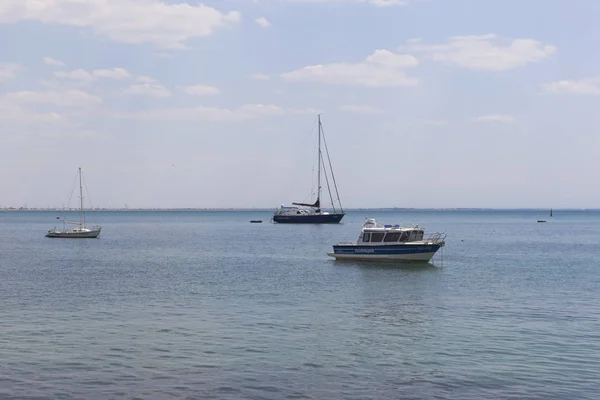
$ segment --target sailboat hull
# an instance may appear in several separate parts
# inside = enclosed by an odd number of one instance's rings
[[[76,231],[67,231],[63,232],[57,231],[49,231],[46,235],[46,237],[51,238],[74,238],[78,239],[87,238],[98,238],[102,229],[94,229],[96,230]]]
[[[327,214],[289,215],[273,215],[273,221],[279,223],[311,224],[328,224],[339,223],[342,219],[346,213],[334,213],[332,214]]]

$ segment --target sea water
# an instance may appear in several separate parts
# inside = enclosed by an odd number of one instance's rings
[[[396,211],[350,211],[340,225],[281,225],[269,223],[270,212],[142,211],[87,213],[88,222],[103,225],[100,239],[45,239],[46,230],[61,224],[57,212],[16,211],[0,213],[0,399],[372,399],[598,399],[600,387],[600,211],[555,210],[552,218],[546,210],[400,210]],[[326,255],[337,241],[356,241],[365,217],[376,218],[380,223],[421,224],[427,232],[447,232],[447,246],[438,252],[430,264],[400,264],[335,261]]]

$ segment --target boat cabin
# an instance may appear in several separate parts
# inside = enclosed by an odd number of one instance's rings
[[[359,243],[401,243],[422,241],[424,236],[424,230],[417,225],[410,227],[403,227],[399,225],[378,225],[373,219],[369,219],[365,223],[358,240]]]
[[[296,206],[284,206],[283,203],[280,207],[275,210],[275,215],[289,215],[293,216],[298,215],[328,215],[330,212],[325,212],[318,208],[312,209],[300,208]]]
[[[409,242],[422,241],[424,234],[423,230],[416,228],[408,228],[393,227],[387,228],[364,229],[358,242],[367,243],[384,243]]]
[[[276,209],[275,215],[306,215],[310,214],[309,210],[303,209],[298,208],[300,207],[294,206],[284,206],[283,204],[279,207],[281,208]]]

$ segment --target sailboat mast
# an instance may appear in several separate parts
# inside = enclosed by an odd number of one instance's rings
[[[83,199],[82,182],[81,171],[81,167],[79,167],[79,176],[80,196],[80,219],[81,227],[85,229],[85,216],[83,206]]]
[[[343,207],[340,199],[336,181],[332,165],[324,132],[322,132],[323,142],[328,159],[329,168],[331,172],[331,175],[335,190],[335,192],[337,197],[338,205],[339,203],[341,213],[344,213]],[[331,195],[331,191],[329,186],[328,179],[327,181],[333,208],[335,213],[335,204]],[[325,174],[326,179],[327,179],[327,175]],[[323,163],[324,165],[324,161],[323,159]]]
[[[322,158],[321,149],[321,128],[322,130],[321,123],[320,114],[318,114],[318,193],[317,200],[320,201],[321,187],[321,162]]]

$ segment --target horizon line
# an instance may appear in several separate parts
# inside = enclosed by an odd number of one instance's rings
[[[472,210],[496,210],[500,211],[521,210],[533,210],[537,211],[544,210],[600,210],[600,208],[572,207],[549,208],[543,207],[353,207],[344,209],[347,211],[386,211],[395,210],[400,211],[407,210],[430,211],[449,211]],[[276,208],[254,207],[92,207],[84,211],[259,211],[263,212],[272,211]],[[0,207],[0,211],[78,211],[80,208],[72,207],[66,208],[64,207]]]

